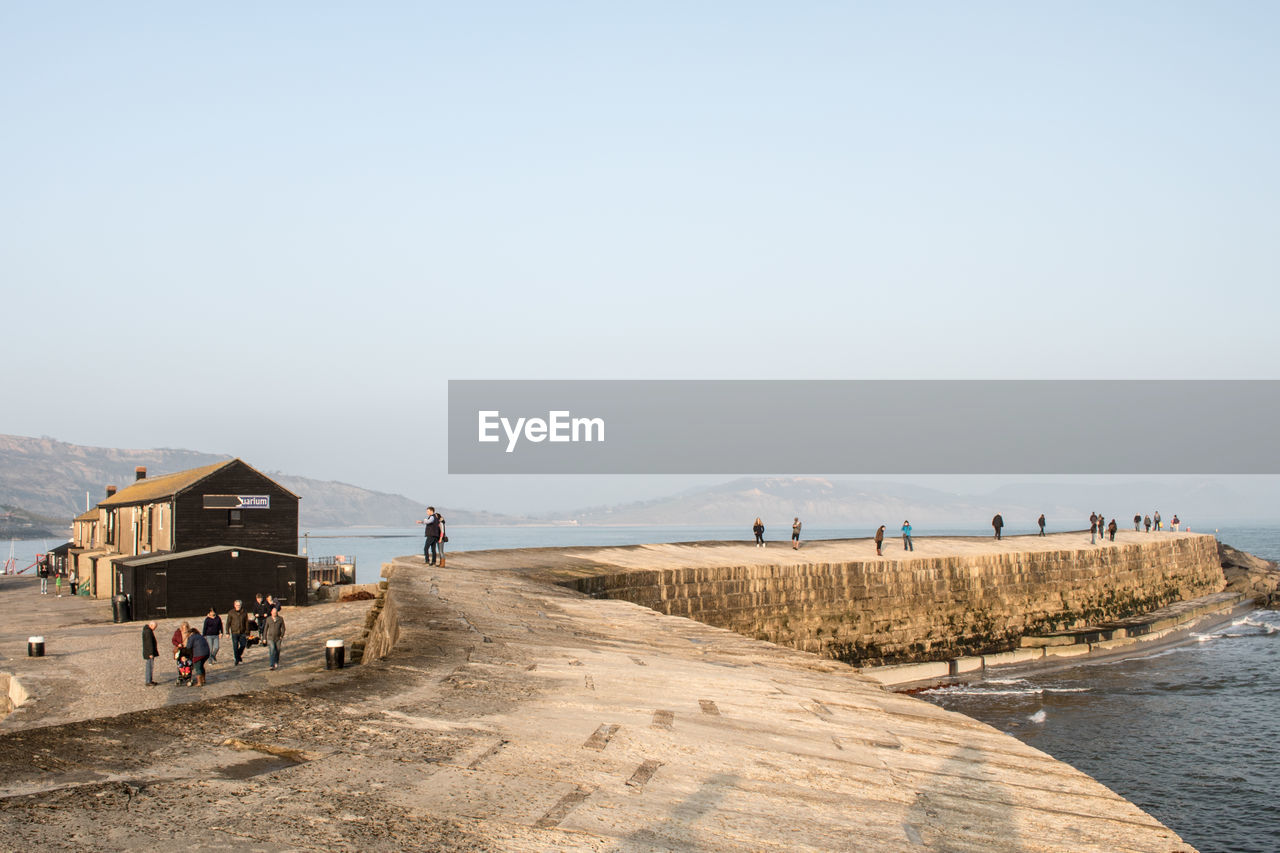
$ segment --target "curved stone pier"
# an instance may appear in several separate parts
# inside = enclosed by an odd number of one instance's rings
[[[398,559],[390,570],[387,605],[396,615],[395,644],[386,659],[339,672],[316,671],[313,682],[192,705],[0,735],[0,835],[23,847],[51,847],[70,838],[95,849],[131,849],[156,845],[238,850],[270,825],[272,838],[297,849],[563,851],[1071,851],[1190,851],[1174,832],[1083,773],[974,720],[880,688],[845,665],[619,600],[597,600],[532,576],[529,552],[450,555],[448,568],[425,567],[419,557]]]

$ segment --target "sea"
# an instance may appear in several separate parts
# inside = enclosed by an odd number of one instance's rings
[[[942,687],[917,694],[922,699],[981,720],[1085,772],[1155,816],[1203,853],[1280,853],[1280,812],[1276,784],[1280,777],[1280,611],[1257,610],[1193,636],[1186,642],[1151,654],[1093,662]],[[751,539],[749,527],[566,526],[474,527],[450,525],[448,551],[530,547],[557,547],[713,540]],[[421,529],[389,528],[308,529],[299,540],[300,551],[315,557],[355,557],[358,583],[377,581],[383,564],[398,556],[421,553]],[[1203,528],[1227,544],[1268,559],[1280,560],[1279,526]],[[59,540],[18,540],[10,543],[17,568],[22,569]],[[806,539],[867,537],[870,531],[862,528],[805,528]],[[990,528],[918,529],[916,535],[990,535]],[[772,538],[778,547],[788,547],[789,526]],[[1006,527],[1006,535],[1034,532]]]

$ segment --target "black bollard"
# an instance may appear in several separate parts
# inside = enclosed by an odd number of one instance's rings
[[[326,670],[343,669],[345,664],[345,648],[344,641],[340,640],[330,640],[326,642],[326,662],[325,666]]]
[[[45,654],[45,638],[42,636],[31,636],[28,640],[28,657],[43,657]]]

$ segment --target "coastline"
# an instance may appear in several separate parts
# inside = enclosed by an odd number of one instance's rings
[[[1231,593],[1230,600],[1208,603],[1206,608],[1180,618],[1172,624],[1162,624],[1145,634],[1092,643],[1088,642],[1028,649],[933,664],[911,664],[859,669],[861,673],[898,692],[911,693],[942,686],[979,682],[993,674],[1016,676],[1025,672],[1047,672],[1084,663],[1101,663],[1150,656],[1190,642],[1198,631],[1228,624],[1243,615],[1263,609],[1247,596]],[[1151,624],[1165,623],[1166,617],[1148,613]],[[939,666],[947,666],[947,672],[940,671]]]

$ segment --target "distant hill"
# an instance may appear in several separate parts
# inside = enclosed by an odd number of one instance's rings
[[[1051,514],[1059,507],[1035,507],[1007,501],[998,504],[983,497],[963,496],[927,488],[894,483],[832,480],[815,477],[758,477],[737,479],[721,485],[691,490],[670,497],[609,507],[597,507],[572,514],[580,524],[646,525],[749,526],[758,515],[771,529],[783,524],[788,528],[793,517],[799,516],[807,527],[832,527],[898,525],[905,519],[919,519],[920,526],[981,528],[998,510],[1012,526],[1016,517],[1024,526],[1031,526],[1041,510]]]
[[[1045,512],[1050,530],[1085,529],[1092,510],[1121,519],[1121,525],[1136,512],[1149,513],[1159,508],[1167,521],[1176,513],[1198,529],[1220,522],[1273,517],[1275,480],[1259,483],[1244,481],[1232,489],[1221,483],[1190,478],[1166,478],[1110,484],[1064,483],[1016,483],[981,494],[960,494],[900,483],[829,479],[817,477],[750,477],[648,501],[586,509],[571,516],[581,524],[703,526],[742,525],[745,529],[759,515],[771,531],[799,516],[806,527],[874,527],[885,523],[892,530],[909,518],[921,535],[938,528],[985,530],[995,512],[1001,513],[1010,531],[1032,530],[1040,513]]]
[[[0,539],[14,538],[23,539],[46,538],[61,538],[66,536],[70,520],[63,518],[49,517],[37,515],[17,506],[0,505]]]
[[[104,499],[107,484],[123,488],[134,482],[136,466],[146,466],[150,477],[215,463],[230,456],[179,449],[134,450],[81,446],[46,438],[0,435],[0,503],[25,513],[60,520],[55,524],[61,536],[73,517],[86,509],[86,493],[91,506]],[[422,514],[425,503],[404,496],[373,491],[341,482],[316,480],[266,470],[262,471],[302,498],[300,524],[305,527],[371,526],[411,526]],[[517,524],[529,522],[529,518],[450,508],[448,520],[454,524]]]

